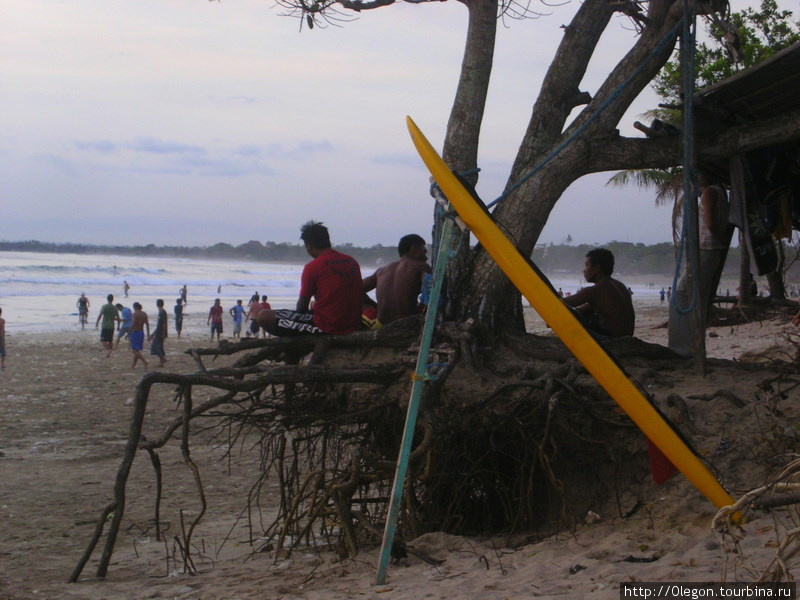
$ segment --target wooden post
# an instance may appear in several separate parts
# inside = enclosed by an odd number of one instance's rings
[[[694,138],[694,113],[693,106],[694,88],[694,63],[696,20],[696,0],[684,0],[684,24],[681,39],[681,63],[684,101],[683,120],[683,154],[684,200],[687,204],[684,214],[687,218],[686,243],[687,249],[686,266],[688,289],[692,290],[691,296],[695,299],[694,306],[690,316],[690,327],[692,339],[692,356],[696,373],[704,376],[706,372],[706,362],[704,306],[705,301],[700,291],[699,239]]]
[[[376,579],[376,585],[384,585],[391,556],[391,552],[394,542],[399,511],[402,504],[409,457],[413,440],[419,407],[426,382],[429,351],[435,326],[442,284],[446,265],[452,251],[451,247],[454,225],[453,219],[447,217],[444,222],[433,274],[433,284],[425,320],[405,423],[386,520]]]

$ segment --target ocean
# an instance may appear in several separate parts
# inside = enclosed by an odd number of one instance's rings
[[[76,302],[82,292],[90,299],[89,328],[93,330],[99,308],[105,303],[107,294],[113,294],[116,301],[130,307],[134,301],[140,302],[149,314],[155,313],[155,300],[161,297],[170,316],[181,287],[186,284],[188,293],[187,315],[203,315],[203,322],[215,298],[219,297],[226,309],[232,307],[239,298],[246,304],[253,293],[266,294],[273,308],[293,308],[297,300],[303,264],[266,263],[239,261],[221,261],[179,258],[16,252],[0,252],[0,304],[9,334],[29,332],[80,331]],[[129,283],[129,298],[124,295],[124,281]]]
[[[253,293],[266,294],[273,308],[293,308],[297,300],[303,264],[270,263],[179,258],[18,252],[0,252],[0,304],[9,334],[32,332],[80,331],[76,302],[82,291],[90,299],[89,329],[93,330],[98,311],[109,293],[114,294],[116,301],[128,307],[135,301],[140,302],[148,314],[155,314],[155,299],[162,298],[172,322],[172,308],[182,286],[187,285],[188,302],[185,312],[195,327],[204,327],[209,308],[218,296],[226,310],[242,299],[245,305]],[[622,280],[631,287],[635,300],[652,300],[658,297],[659,289],[672,284],[666,278],[654,279],[640,277],[629,281],[623,275]],[[552,273],[551,281],[554,287],[571,294],[585,284],[579,274]],[[361,265],[364,276],[373,273],[376,265]],[[129,283],[129,298],[124,295],[124,281]]]

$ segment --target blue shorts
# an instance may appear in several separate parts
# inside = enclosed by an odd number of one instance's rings
[[[223,331],[223,323],[221,322],[212,322],[210,328],[211,335],[212,335],[216,332],[215,331],[222,335]]]
[[[139,330],[130,332],[129,337],[131,349],[140,351],[143,349],[144,337],[144,330]]]

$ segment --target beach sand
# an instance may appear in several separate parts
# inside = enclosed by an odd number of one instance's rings
[[[209,509],[193,536],[198,552],[196,576],[181,573],[172,536],[180,529],[179,509],[189,521],[199,509],[191,475],[183,463],[177,439],[160,452],[166,479],[161,519],[168,524],[167,541],[155,541],[151,523],[155,484],[148,457],[139,454],[131,472],[125,518],[106,580],[94,578],[100,546],[76,584],[65,583],[89,541],[100,511],[112,498],[113,484],[127,436],[135,387],[144,371],[130,369],[131,355],[123,349],[106,359],[94,331],[21,335],[8,331],[6,368],[0,380],[0,600],[42,599],[127,600],[153,598],[219,600],[290,598],[491,599],[549,597],[617,599],[621,582],[753,581],[773,559],[789,515],[786,509],[751,514],[736,552],[710,530],[716,509],[679,474],[660,487],[644,480],[641,506],[626,519],[610,508],[577,528],[537,542],[508,544],[504,538],[467,538],[432,532],[412,543],[445,562],[436,568],[414,558],[391,568],[385,585],[374,585],[379,548],[369,548],[353,559],[337,562],[332,553],[296,552],[290,561],[267,552],[252,554],[246,524],[239,518],[258,469],[258,453],[243,446],[228,460],[219,445],[197,433],[192,452],[203,478]],[[760,485],[793,457],[800,392],[791,382],[764,384],[780,373],[774,366],[713,362],[705,378],[694,375],[689,363],[663,374],[638,365],[632,372],[661,404],[670,393],[685,398],[692,419],[678,424],[703,454],[715,455],[714,464],[734,497]],[[735,359],[768,351],[792,358],[784,336],[790,329],[787,312],[767,321],[709,330],[708,351],[711,357]],[[164,370],[187,373],[196,367],[184,349],[209,345],[203,319],[188,322],[188,336],[167,339],[168,363]],[[666,304],[639,302],[636,336],[665,345]],[[153,396],[148,409],[146,435],[153,437],[179,413],[167,389]],[[720,389],[729,391],[745,402],[741,408],[723,396],[707,399]]]

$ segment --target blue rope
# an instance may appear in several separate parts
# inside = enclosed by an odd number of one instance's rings
[[[648,56],[611,95],[608,99],[599,106],[595,113],[590,116],[585,123],[575,131],[529,172],[496,199],[486,206],[490,208],[506,198],[557,156],[593,123],[604,111],[608,106],[618,98],[621,93],[656,55],[661,52],[666,45],[673,42],[683,24],[682,18]]]

